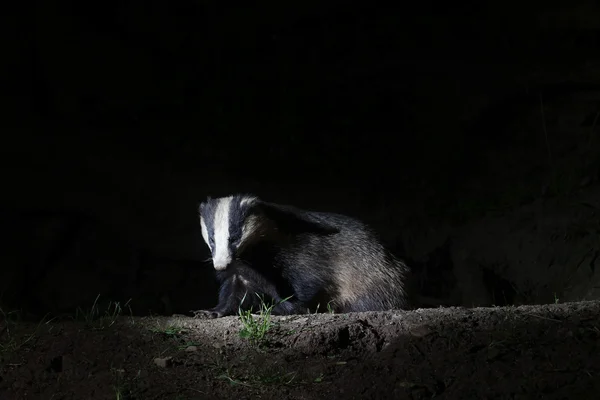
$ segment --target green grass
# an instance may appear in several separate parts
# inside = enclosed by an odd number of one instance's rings
[[[162,328],[159,327],[155,328],[150,328],[150,331],[154,333],[159,333],[169,337],[177,337],[181,335],[181,334],[185,332],[185,328],[174,325],[170,325]]]
[[[291,385],[296,377],[296,372],[282,372],[280,371],[268,372],[241,377],[236,377],[232,375],[230,370],[226,370],[216,378],[229,382],[232,385],[239,385],[253,387],[275,385]]]
[[[75,319],[79,321],[83,321],[87,326],[95,330],[101,330],[112,326],[123,313],[124,309],[128,309],[132,316],[132,311],[130,305],[131,299],[122,305],[118,302],[109,301],[104,311],[101,311],[98,301],[100,297],[99,293],[91,307],[85,310],[80,307],[77,308],[75,312]]]
[[[331,304],[333,301],[334,300],[327,302],[327,312],[330,314],[334,314],[335,312]],[[321,303],[317,304],[317,309],[316,307],[315,314],[317,314],[319,312],[320,304]]]
[[[256,293],[256,296],[259,297],[261,304],[260,309],[257,316],[254,317],[252,307],[248,310],[242,310],[241,305],[237,312],[243,325],[239,333],[241,337],[250,340],[255,345],[263,344],[267,333],[273,325],[271,318],[271,312],[276,305],[289,300],[291,296],[282,300],[278,303],[266,304],[263,297]],[[243,296],[241,303],[242,304],[246,297],[246,295]]]
[[[48,315],[44,316],[32,332],[28,333],[17,332],[20,321],[20,312],[16,311],[5,312],[1,307],[0,310],[0,316],[5,325],[0,330],[0,356],[6,353],[17,351],[24,347],[29,346],[34,344],[40,330],[43,325],[51,323],[53,319],[47,320]]]
[[[281,365],[256,365],[256,368],[246,368],[255,364],[248,360],[247,356],[243,356],[240,360],[245,361],[240,364],[231,364],[226,355],[223,351],[219,351],[219,353],[209,368],[211,369],[215,379],[221,380],[226,382],[233,386],[244,386],[250,388],[255,388],[267,386],[284,386],[301,383],[296,380],[297,372],[293,371],[288,371]]]

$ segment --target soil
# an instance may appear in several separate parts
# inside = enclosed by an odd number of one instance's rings
[[[238,316],[209,320],[183,316],[161,317],[136,317],[107,315],[101,318],[42,321],[37,324],[5,320],[0,329],[0,399],[120,399],[315,399],[319,398],[370,399],[533,399],[597,399],[600,388],[600,301],[535,306],[480,308],[439,308],[408,311],[271,317],[272,325],[261,340],[253,340],[254,336],[242,335],[244,324]]]

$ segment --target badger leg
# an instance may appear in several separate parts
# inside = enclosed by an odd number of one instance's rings
[[[242,308],[248,310],[251,306],[253,311],[260,311],[264,306],[271,307],[270,313],[273,315],[303,314],[307,312],[303,302],[299,301],[294,295],[289,296],[285,296],[282,292],[289,294],[294,292],[289,288],[278,287],[259,272],[250,268],[245,268],[240,279],[243,280],[245,293],[247,293],[247,299],[245,300]]]
[[[218,302],[216,306],[210,309],[193,311],[195,317],[215,318],[219,318],[238,314],[239,310],[246,311],[248,310],[259,311],[263,302],[269,304],[278,297],[274,287],[261,276],[254,271],[246,270],[236,270],[236,272],[224,278],[219,290]]]
[[[286,315],[301,314],[305,314],[308,312],[306,307],[304,305],[297,301],[291,299],[286,301],[279,300],[279,301],[273,308],[271,312],[274,315]]]
[[[194,318],[205,318],[210,319],[219,318],[223,316],[223,314],[213,308],[214,309],[202,310],[194,310],[190,311],[194,314]]]
[[[271,313],[275,315],[303,314],[307,312],[304,303],[293,297],[287,298],[281,294],[275,284],[259,271],[240,261],[235,260],[227,270],[217,274],[217,278],[221,282],[217,305],[211,309],[205,310],[192,311],[195,317],[216,318],[238,314],[239,310],[259,312],[264,305],[272,306]],[[290,293],[290,288],[282,290]]]
[[[267,306],[272,305],[271,315],[281,315],[306,314],[309,310],[301,303],[292,299],[281,299],[279,295],[268,290],[259,291],[260,288],[250,285],[235,285],[233,277],[225,281],[220,291],[218,305],[208,310],[201,310],[193,311],[195,317],[202,317],[211,319],[234,315],[237,315],[240,309],[243,311],[252,310],[255,312],[259,312],[264,302]]]
[[[238,275],[234,274],[223,280],[219,290],[218,302],[216,306],[207,310],[201,310],[193,311],[195,317],[218,318],[234,315],[238,313],[239,307],[244,294],[244,291]],[[246,303],[245,298],[243,303]]]

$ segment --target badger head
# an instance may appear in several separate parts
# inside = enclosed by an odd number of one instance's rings
[[[231,196],[216,198],[209,198],[200,204],[199,208],[201,229],[203,238],[210,249],[214,268],[218,270],[225,270],[230,263],[242,252],[244,248],[248,248],[260,241],[285,241],[298,234],[328,235],[338,233],[340,228],[331,225],[321,218],[314,217],[311,212],[307,212],[293,207],[279,205],[262,201],[254,196],[237,194]]]
[[[234,195],[230,196],[217,198],[209,198],[200,204],[199,209],[201,230],[203,238],[211,252],[213,264],[216,270],[225,270],[235,257],[238,250],[246,240],[252,231],[253,219],[249,217],[249,212],[256,200],[254,196],[240,195]]]

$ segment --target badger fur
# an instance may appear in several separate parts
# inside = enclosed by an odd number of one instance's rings
[[[213,263],[220,285],[218,305],[210,310],[195,311],[213,318],[236,314],[239,308],[256,310],[259,304],[257,294],[276,304],[271,313],[277,315],[332,310],[336,313],[401,309],[408,307],[405,283],[408,267],[386,250],[372,230],[365,224],[353,218],[338,214],[302,210],[295,207],[270,203],[249,195],[238,194],[219,198],[209,198],[199,205],[200,222],[203,239],[210,249]]]

